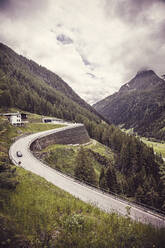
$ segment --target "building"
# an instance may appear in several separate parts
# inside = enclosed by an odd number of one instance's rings
[[[10,118],[10,123],[13,125],[19,126],[22,125],[22,121],[21,114],[19,113],[17,114],[11,115]]]
[[[44,117],[46,118],[42,118],[42,122],[45,123],[59,124],[64,122],[64,120],[55,118],[47,117],[48,118]]]
[[[6,113],[2,115],[6,117],[7,117],[7,118],[11,124],[12,125],[19,126],[23,125],[28,122],[27,119],[27,114],[23,113],[15,112],[17,113]]]
[[[27,119],[27,114],[25,113],[21,113],[21,119],[24,121],[28,120]]]
[[[43,119],[42,117],[42,121],[43,123],[58,124],[66,124],[66,125],[70,123],[62,119],[48,117],[44,117]]]

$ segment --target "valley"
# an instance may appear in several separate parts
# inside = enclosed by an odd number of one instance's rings
[[[37,132],[44,132],[50,135],[49,139],[43,137],[32,144],[34,154],[52,167],[75,177],[84,183],[96,185],[100,189],[121,197],[133,200],[140,204],[147,204],[150,209],[156,208],[164,215],[165,205],[164,197],[165,187],[165,169],[164,164],[160,156],[154,153],[153,149],[137,138],[122,132],[118,127],[109,123],[108,116],[104,117],[82,99],[57,75],[34,62],[16,53],[0,42],[0,169],[0,219],[2,236],[0,241],[5,248],[26,246],[31,247],[55,247],[85,247],[107,247],[111,244],[119,248],[122,240],[123,247],[144,247],[149,246],[163,247],[164,241],[164,228],[159,229],[131,221],[129,215],[131,211],[126,204],[121,211],[128,216],[125,218],[113,213],[108,214],[89,204],[84,203],[30,172],[25,171],[23,167],[30,168],[41,176],[45,176],[46,172],[37,160],[31,162],[29,154],[22,157],[22,167],[14,166],[8,156],[8,152],[12,143],[17,140],[21,143],[20,150],[24,148],[24,139],[28,140],[30,136],[37,137]],[[21,126],[13,126],[2,114],[16,112],[27,113],[29,123],[25,123]],[[43,117],[63,119],[73,125],[72,133],[66,125],[41,123]],[[83,199],[78,194],[78,188],[76,183],[74,189],[75,196],[84,200],[91,197],[96,197],[94,192],[89,193],[87,188],[83,188]],[[145,78],[151,78],[151,85],[157,83],[157,77],[153,72],[149,72]],[[163,108],[161,108],[161,118],[159,131],[163,132]],[[59,186],[63,188],[63,181],[57,172],[56,177]],[[49,175],[48,180],[52,182],[54,173],[53,169],[49,167]],[[112,209],[110,201],[106,200],[106,209]],[[96,200],[100,206],[105,203],[100,197]],[[53,135],[54,127],[62,131]],[[163,85],[163,81],[159,80],[159,86]],[[122,92],[128,91],[124,86]],[[138,74],[135,83],[140,79]],[[17,155],[13,161],[18,160]],[[119,203],[115,201],[116,208]],[[35,163],[42,167],[34,166]],[[134,91],[133,87],[129,95]],[[81,133],[77,128],[81,127]],[[85,147],[82,143],[88,143]],[[89,139],[94,140],[91,144]],[[55,139],[57,144],[53,145]],[[75,143],[72,141],[76,138]]]
[[[163,141],[156,141],[155,139],[143,137],[138,136],[136,132],[135,134],[132,129],[125,129],[121,128],[122,131],[130,135],[135,135],[136,137],[141,139],[142,141],[143,142],[149,147],[154,149],[154,152],[158,154],[161,154],[162,157],[165,158],[165,142]]]
[[[93,106],[103,117],[108,119],[112,123],[116,125],[122,125],[122,127],[128,129],[132,128],[138,135],[143,136],[147,138],[154,138],[158,140],[165,140],[165,97],[165,83],[164,79],[160,78],[153,70],[146,70],[139,72],[128,82],[121,87],[119,91],[93,105]]]
[[[3,204],[0,211],[0,226],[5,229],[5,233],[1,228],[1,235],[0,242],[4,244],[6,243],[8,247],[22,247],[22,245],[30,247],[42,247],[43,244],[48,247],[54,245],[66,247],[70,244],[70,246],[75,245],[81,247],[80,239],[88,247],[91,243],[97,246],[98,242],[103,248],[110,244],[118,246],[120,243],[122,233],[124,232],[124,236],[123,243],[127,245],[132,244],[132,241],[129,241],[130,237],[136,235],[134,242],[139,244],[139,248],[146,243],[155,244],[163,248],[164,240],[164,229],[156,230],[152,227],[147,226],[140,223],[134,223],[128,218],[121,217],[114,213],[109,214],[103,212],[96,207],[90,205],[83,202],[60,189],[38,176],[17,166],[15,175],[13,174],[10,180],[15,180],[18,184],[14,191],[9,188],[0,188],[1,201]],[[13,138],[20,134],[20,127],[12,127],[6,123],[0,133],[1,147],[3,151],[0,155],[1,162],[6,157]],[[105,148],[95,142],[87,146],[103,155],[107,154]],[[27,124],[27,127],[21,127],[22,133],[29,131],[28,126],[32,127],[31,132],[37,132],[35,124]],[[46,124],[44,129],[52,128],[51,124]],[[4,122],[4,118],[0,117],[0,124]],[[43,129],[43,124],[36,124],[39,126]],[[116,227],[119,233],[116,236]],[[8,198],[4,197],[7,192]],[[109,151],[110,157],[113,155]],[[54,149],[49,147],[48,150]],[[33,118],[33,114],[30,116]],[[13,224],[15,227],[13,230]],[[112,236],[114,237],[112,242]]]
[[[61,174],[54,170],[52,170],[43,163],[35,159],[30,152],[30,148],[33,149],[33,143],[37,140],[38,145],[43,137],[48,137],[53,136],[59,132],[63,133],[64,132],[72,130],[72,134],[74,131],[74,129],[80,128],[83,126],[80,124],[70,124],[69,126],[48,131],[41,132],[21,138],[11,145],[9,153],[11,159],[15,165],[19,165],[19,161],[21,161],[21,167],[22,167],[44,178],[48,181],[53,183],[53,184],[77,197],[82,200],[88,203],[88,202],[104,210],[109,212],[114,211],[118,213],[123,215],[127,215],[127,208],[131,207],[130,208],[129,215],[133,220],[139,221],[143,223],[150,224],[159,228],[165,226],[165,218],[162,217],[155,213],[150,211],[150,213],[146,212],[146,209],[137,206],[130,202],[127,202],[117,196],[109,195],[108,194],[104,195],[101,191],[95,190],[97,189],[87,187],[85,184],[81,185],[70,177],[67,177]],[[16,157],[17,151],[21,151],[24,157],[21,158],[17,156]],[[80,179],[72,175],[74,179]],[[55,137],[54,142],[57,141]],[[90,182],[87,183],[90,185]],[[77,140],[76,138],[75,144]]]
[[[160,143],[161,142],[152,141],[148,139],[147,140],[144,136],[143,138],[141,138],[143,142],[147,144],[149,147],[153,147],[154,151],[159,154],[161,154],[164,159],[165,157],[165,144],[164,142]]]

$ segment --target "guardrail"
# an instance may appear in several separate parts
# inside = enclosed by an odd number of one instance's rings
[[[64,177],[66,177],[82,185],[98,192],[99,193],[106,195],[109,197],[113,197],[115,199],[125,203],[133,207],[135,207],[153,215],[158,217],[162,217],[165,222],[165,212],[161,210],[155,208],[142,203],[136,202],[138,201],[133,201],[127,198],[112,191],[110,191],[102,189],[99,187],[90,183],[84,181],[70,174],[66,173],[65,173],[61,170],[57,168],[53,169],[55,168],[50,167],[50,165],[45,161],[36,157],[34,157],[38,160],[44,165],[52,170],[54,170]],[[35,155],[34,152],[33,155]],[[30,148],[29,150],[31,151]]]
[[[58,171],[63,177],[64,173],[70,179],[74,180],[78,183],[80,183],[84,185],[85,186],[90,186],[91,189],[96,190],[100,193],[106,194],[108,196],[114,197],[114,198],[119,200],[129,205],[134,206],[135,206],[140,209],[150,213],[154,215],[155,215],[159,214],[165,221],[165,212],[159,209],[157,209],[151,206],[147,205],[146,204],[131,200],[124,196],[118,194],[114,192],[105,190],[95,185],[85,182],[74,176],[63,172],[59,169],[55,168],[57,169],[53,169],[54,170]],[[37,138],[33,138],[31,142],[29,142],[29,149],[31,152],[30,148],[30,145],[37,139],[45,136],[47,135],[42,135]],[[50,165],[44,161],[35,157],[48,167],[52,169]],[[70,128],[68,125],[67,129],[69,129]],[[79,124],[77,125],[81,125],[83,124]],[[75,128],[73,127],[75,126],[71,127],[71,128]],[[35,155],[35,153],[32,154]],[[76,124],[75,127],[77,126]]]
[[[68,178],[68,179],[80,184],[91,189],[91,190],[95,190],[98,193],[103,194],[109,197],[111,197],[130,206],[135,207],[143,211],[151,214],[158,217],[164,221],[165,221],[165,212],[163,211],[147,205],[145,204],[134,201],[132,201],[126,197],[119,195],[114,192],[101,189],[97,186],[89,183],[87,183],[72,175],[65,173],[65,174],[60,170],[51,168],[49,164],[42,160],[35,157],[37,159],[42,163],[42,165],[49,169],[49,170],[54,171],[54,170],[62,176]],[[44,132],[39,133],[38,137],[36,134],[28,143],[28,149],[31,153],[30,147],[33,142],[37,139],[44,137],[51,134],[55,131],[57,132],[72,128],[74,128],[82,124],[74,124],[71,126],[64,127],[57,129],[53,130],[49,130],[43,133]],[[18,165],[17,161],[12,157],[11,152],[11,148],[9,151],[9,156],[11,160],[14,164]]]

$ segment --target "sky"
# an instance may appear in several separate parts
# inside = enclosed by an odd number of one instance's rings
[[[0,41],[26,57],[35,61],[53,71],[66,81],[80,96],[90,104],[92,104],[119,90],[120,87],[136,75],[137,71],[148,69],[153,69],[160,76],[165,73],[164,60],[165,62],[165,0],[79,0],[0,0]]]

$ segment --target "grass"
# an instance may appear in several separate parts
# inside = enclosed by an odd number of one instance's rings
[[[163,132],[165,131],[165,127],[163,127],[163,129],[162,127],[160,131]]]
[[[153,147],[154,151],[159,154],[163,155],[161,156],[165,158],[165,144],[164,142],[162,143],[154,141],[151,141],[144,137],[139,137],[147,146],[152,147]],[[133,134],[133,129],[120,129],[123,131],[128,134]]]
[[[109,214],[102,211],[97,208],[83,202],[51,184],[44,179],[21,168],[16,168],[16,178],[19,182],[15,191],[8,189],[0,188],[0,247],[12,248],[15,247],[19,248],[23,247],[46,248],[85,248],[111,248],[124,248],[128,247],[141,248],[148,248],[152,247],[159,248],[163,248],[165,241],[165,229],[157,230],[150,226],[132,222],[129,217],[121,217],[114,213]],[[20,129],[22,133],[40,131],[43,127],[36,125],[28,126],[18,129],[7,124],[1,126],[0,137],[0,157],[3,158],[8,155],[8,148],[12,142],[12,138],[20,134]],[[90,144],[88,148],[92,147],[102,154],[108,153],[110,157],[111,152],[106,150],[98,144]],[[46,151],[53,149],[63,149],[60,145],[49,147]],[[70,147],[75,152],[79,147]],[[0,124],[4,124],[2,118],[0,118]],[[45,126],[45,128],[52,127],[51,125]],[[64,146],[65,150],[69,146]]]
[[[48,152],[47,155],[44,159],[49,165],[50,166],[63,172],[72,176],[74,176],[75,162],[79,147],[67,146],[60,145],[56,145],[52,147],[55,149],[50,148],[50,152],[51,151],[50,153],[48,148]],[[101,167],[100,165],[93,157],[92,155],[91,160],[95,162],[94,167],[96,173],[97,181],[98,183]]]
[[[141,140],[146,144],[148,145],[146,146],[153,147],[154,151],[159,154],[161,154],[165,159],[165,143],[161,143],[152,141],[150,141],[146,138],[142,137]]]
[[[54,124],[36,123],[28,123],[23,126],[13,126],[9,125],[9,122],[7,121],[2,117],[0,117],[0,123],[5,123],[3,124],[7,126],[7,129],[4,129],[3,132],[3,136],[4,136],[8,139],[12,139],[23,134],[35,133],[36,132],[44,131],[61,127],[65,126],[64,125],[58,124]]]
[[[19,130],[23,133],[33,133],[37,132],[44,131],[57,128],[63,127],[65,125],[57,124],[53,124],[37,123],[30,123],[26,124],[26,125],[22,127],[18,127],[17,131],[18,130]]]
[[[74,247],[78,248],[91,247],[105,248],[112,247],[137,247],[141,248],[152,247],[163,247],[165,240],[165,230],[156,230],[149,226],[138,223],[134,223],[128,218],[121,217],[114,213],[108,214],[103,212],[97,208],[83,202],[79,200],[49,183],[45,180],[31,173],[26,171],[21,168],[17,168],[19,183],[15,192],[10,193],[10,197],[6,201],[2,213],[11,217],[15,223],[16,229],[22,233],[30,242],[33,247],[58,247],[65,248]]]
[[[27,112],[29,111],[24,111],[17,108],[7,108],[9,109],[1,108],[0,106],[0,113],[8,113],[6,112],[10,113],[14,113],[18,112],[27,114],[28,121],[32,123],[37,123],[41,122],[40,123],[42,122],[42,118],[48,117],[49,118],[56,118],[52,116],[53,117],[41,115],[33,113]]]
[[[75,162],[80,146],[62,145],[60,145],[56,144],[58,145],[53,145],[49,146],[42,151],[41,150],[41,154],[44,154],[44,161],[49,164],[52,168],[57,169],[63,172],[72,176],[74,176]],[[113,154],[110,148],[109,148],[94,140],[91,140],[91,144],[85,145],[84,148],[99,154],[102,156],[106,157],[108,159],[113,162],[114,161]],[[93,154],[90,154],[91,158],[91,162],[93,162],[96,175],[97,185],[98,185],[100,173],[101,169],[103,165],[100,164],[94,156]]]
[[[85,147],[89,149],[90,149],[95,152],[99,153],[101,155],[106,157],[112,161],[114,161],[114,154],[110,148],[94,140],[92,143]]]

